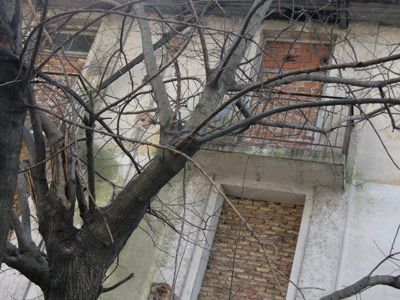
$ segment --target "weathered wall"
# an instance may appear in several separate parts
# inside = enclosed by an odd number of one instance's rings
[[[393,252],[400,251],[400,246],[398,242],[393,243],[399,221],[399,212],[400,171],[396,165],[400,151],[399,134],[392,131],[389,118],[380,116],[365,124],[356,125],[352,133],[351,145],[347,161],[345,193],[344,197],[348,205],[345,222],[345,227],[335,283],[335,289],[339,289],[355,282],[369,273],[391,250],[392,242],[394,247]],[[356,58],[366,60],[396,53],[395,47],[398,43],[399,29],[365,23],[350,23],[351,34],[346,36],[354,46],[350,47],[346,42],[340,43],[335,50],[340,63]],[[372,68],[365,72],[358,70],[346,70],[342,72],[343,76],[349,78],[373,78],[377,80],[393,78],[400,68],[398,62],[387,64],[378,68]],[[396,299],[400,297],[400,291],[389,287],[377,286],[365,291],[361,294],[362,299]],[[390,263],[386,263],[373,274],[383,274],[398,275],[397,268]],[[367,92],[354,94],[360,97],[370,97],[379,96],[379,92],[374,89]],[[328,91],[336,95],[344,95],[343,89],[331,87]],[[378,105],[368,105],[365,109],[365,113],[377,109]],[[399,93],[395,90],[386,91],[388,95]],[[358,299],[355,295],[352,299]],[[339,75],[338,71],[333,74]],[[338,39],[344,38],[340,35]],[[361,113],[356,110],[356,114]]]
[[[247,181],[245,163],[247,154],[243,155],[241,162],[224,157],[223,164],[230,166],[229,171],[218,177],[218,168],[212,168],[219,184],[231,184],[239,188],[243,185],[250,190],[250,194],[255,189],[266,195],[271,191],[279,191],[283,198],[291,194],[306,195],[307,216],[303,217],[292,273],[298,274],[297,282],[307,299],[315,299],[345,285],[353,282],[367,273],[382,257],[377,251],[374,242],[386,249],[392,240],[397,224],[396,194],[400,180],[398,171],[385,153],[373,130],[368,126],[358,127],[353,134],[353,143],[347,163],[347,184],[345,193],[336,182],[334,186],[317,184],[327,175],[341,170],[340,166],[331,165],[306,175],[301,170],[310,166],[306,158],[301,162],[299,172],[280,183],[276,176],[283,176],[286,170],[292,170],[294,165],[289,156],[274,161],[274,166],[271,170],[259,167],[253,157],[249,163],[255,163],[254,174]],[[218,217],[218,207],[215,195],[209,197],[210,189],[201,176],[192,174],[188,183],[189,188],[186,195],[192,204],[185,214],[192,223],[183,226],[183,231],[192,238],[186,240],[175,234],[161,230],[164,236],[156,245],[163,245],[162,252],[147,251],[154,260],[148,259],[149,265],[141,264],[140,268],[157,270],[154,277],[150,271],[145,277],[133,279],[147,288],[153,282],[167,282],[182,299],[195,299],[208,258],[207,250],[211,245],[213,237],[212,230],[205,233],[196,227],[203,220],[212,215],[214,226]],[[352,34],[345,37],[353,39],[353,49],[343,40],[345,32],[336,32],[339,42],[334,51],[338,63],[354,59],[354,55],[363,60],[386,55],[388,48],[378,46],[376,33],[379,33],[380,45],[386,44],[399,34],[396,31],[365,23],[349,24]],[[400,150],[398,146],[398,136],[385,128],[389,123],[382,118],[374,122],[391,152],[396,153]],[[367,299],[396,298],[397,290],[373,288],[364,295]],[[369,78],[372,71],[365,73],[359,71],[347,70],[341,75],[351,78]],[[346,96],[345,90],[333,85],[325,86],[325,93],[336,96]],[[127,92],[129,80],[126,76],[124,80],[114,84],[109,91]],[[146,291],[131,288],[128,283],[119,290],[130,289],[129,295],[136,295],[137,299],[145,298]],[[138,239],[129,241],[135,244],[130,253],[121,255],[128,258],[131,253],[142,253],[140,249],[150,247],[145,243],[134,243]],[[270,31],[284,29],[286,24],[278,22],[267,22],[263,28]],[[195,60],[188,62],[188,69],[202,71],[201,64]],[[125,267],[130,270],[137,268],[135,262],[127,259]],[[176,199],[175,194],[165,193],[163,202]],[[295,293],[293,289],[288,295],[288,299],[293,299]],[[138,45],[132,45],[131,49],[136,49],[130,54],[133,58]],[[212,159],[206,157],[202,162],[212,164]],[[130,177],[132,170],[125,169],[124,174]],[[343,180],[339,173],[333,182]],[[341,76],[340,72],[332,71],[330,75]],[[126,118],[127,126],[136,123]],[[257,52],[255,48],[249,49],[249,53]],[[133,42],[136,36],[130,38],[127,42]],[[178,208],[177,212],[182,214],[184,209]],[[176,182],[179,191],[182,183]],[[257,37],[261,42],[262,36],[261,32]],[[152,102],[144,102],[149,107]],[[298,292],[297,298],[302,299]],[[240,174],[233,171],[240,170]],[[311,154],[308,159],[312,160]]]
[[[358,240],[363,237],[357,224],[349,222],[355,204],[351,202],[349,212],[347,211],[348,203],[356,199],[353,190],[348,187],[345,194],[338,184],[331,187],[327,184],[322,187],[317,184],[327,173],[327,169],[318,169],[320,173],[307,174],[300,172],[295,176],[287,178],[280,184],[269,171],[255,166],[255,178],[243,180],[245,154],[239,168],[237,155],[235,161],[224,158],[224,164],[235,166],[223,175],[223,179],[217,176],[220,184],[234,183],[239,187],[243,184],[248,187],[266,190],[262,195],[267,195],[269,191],[304,194],[308,200],[307,216],[302,221],[301,244],[296,251],[295,263],[292,272],[298,274],[297,282],[299,286],[307,289],[302,290],[307,299],[315,299],[342,286],[363,275],[355,264],[357,251],[363,250]],[[206,219],[217,209],[215,198],[212,205],[208,202],[209,187],[199,174],[192,175],[187,184],[191,186],[185,196],[193,203],[185,214],[192,223],[183,226],[183,231],[192,238],[186,240],[169,231],[161,230],[162,234],[156,243],[157,247],[163,246],[160,252],[148,250],[149,255],[156,263],[148,265],[141,264],[139,269],[156,270],[155,275],[151,272],[140,278],[135,279],[137,284],[147,287],[153,282],[165,282],[174,288],[175,293],[183,299],[195,299],[197,294],[193,290],[198,290],[208,258],[207,253],[199,245],[207,245],[206,250],[212,245],[212,233],[205,234],[192,225],[201,224],[201,219]],[[369,49],[375,49],[377,26],[365,24],[351,24],[357,54],[364,60],[374,57]],[[374,174],[366,163],[379,165],[378,160],[371,160],[380,144],[375,142],[372,146],[369,138],[366,142],[355,149],[364,149],[364,158],[360,161],[349,158],[348,169],[354,174],[358,174],[352,166],[356,165],[367,170],[362,174]],[[345,62],[352,58],[352,53],[345,44],[338,44],[334,50],[339,62]],[[139,299],[145,297],[146,291],[131,288],[128,282],[117,296],[134,295]],[[122,94],[128,90],[129,77],[114,84],[109,91]],[[276,174],[279,170],[292,169],[293,165],[288,156],[276,163],[272,173]],[[369,223],[376,211],[371,209],[368,213],[360,214],[366,227],[380,227],[379,223]],[[141,249],[149,247],[147,243],[139,244],[132,241],[135,247],[121,256],[129,258],[129,253],[141,253]],[[395,172],[390,162],[381,165],[381,174],[385,174],[386,180]],[[346,94],[343,90],[331,85],[326,87],[326,93],[337,96]],[[269,22],[264,26],[270,30],[278,30],[284,28],[285,24],[277,22]],[[201,64],[195,61],[189,61],[190,70],[201,70]],[[134,261],[127,259],[125,266],[128,271],[137,267]],[[367,260],[376,260],[376,253],[368,252],[363,254]],[[371,75],[350,71],[345,76],[369,76]],[[164,193],[165,201],[176,199],[175,194]],[[382,232],[375,229],[371,230],[383,238],[388,236],[387,232]],[[306,157],[299,170],[309,167]],[[126,42],[132,42],[139,37],[133,34]],[[295,292],[291,291],[287,298],[292,300]],[[356,146],[359,141],[355,134],[353,142]],[[333,165],[332,168],[340,173],[341,168]],[[343,237],[346,229],[345,245],[342,249]],[[359,152],[353,148],[353,156],[358,156]],[[126,118],[127,125],[136,123]],[[335,181],[343,180],[339,173]],[[123,172],[129,177],[131,170]],[[354,239],[353,235],[358,232],[358,239]],[[208,192],[203,191],[201,187],[207,187]],[[214,217],[214,225],[219,214],[218,213]],[[129,49],[138,49],[136,44]],[[331,72],[332,75],[341,75],[337,72]],[[177,181],[178,191],[182,186]],[[129,54],[134,57],[136,50]],[[367,147],[375,147],[370,152]],[[175,211],[182,214],[181,208]],[[124,289],[131,291],[126,295]],[[236,167],[240,174],[233,171]],[[378,55],[384,55],[383,49]],[[390,143],[396,139],[387,139]],[[365,128],[360,128],[364,135]],[[251,48],[248,52],[257,51]],[[256,176],[265,173],[267,176]],[[381,219],[386,215],[382,212]],[[262,35],[257,36],[262,41]],[[371,137],[371,131],[366,137]],[[207,158],[202,162],[207,164]],[[202,270],[198,275],[196,270]],[[283,198],[288,195],[283,193]],[[386,131],[385,134],[393,134]],[[296,296],[300,299],[300,293]],[[116,278],[121,279],[123,275]],[[143,274],[137,270],[138,274]]]
[[[112,285],[133,272],[136,276],[117,290],[102,295],[100,299],[147,299],[152,283],[162,283],[168,285],[180,299],[190,299],[194,289],[198,289],[201,282],[197,282],[197,275],[203,273],[208,259],[201,250],[211,247],[221,204],[206,179],[196,170],[188,166],[186,171],[180,173],[165,187],[160,191],[158,198],[153,202],[152,206],[155,211],[169,221],[174,226],[174,230],[156,218],[147,216],[129,240],[120,257],[117,268],[107,281],[105,285]],[[114,269],[110,268],[110,272]]]
[[[342,252],[336,287],[338,289],[355,282],[370,273],[375,266],[388,255],[400,251],[399,241],[395,240],[397,229],[399,225],[399,214],[400,172],[395,165],[398,161],[398,152],[400,154],[399,135],[387,128],[387,120],[380,118],[372,123],[378,129],[376,133],[369,124],[362,128],[358,127],[353,133],[355,143],[352,150],[353,161],[349,173],[347,188],[349,192],[349,207],[346,220],[346,227]],[[362,299],[396,299],[400,297],[400,291],[391,287],[377,286],[362,293]],[[397,267],[388,261],[373,274],[399,275]],[[394,160],[394,163],[384,149],[383,143]],[[382,144],[379,139],[377,133],[382,140]]]
[[[154,276],[163,265],[162,258],[163,252],[169,252],[168,247],[174,234],[170,228],[154,217],[147,215],[137,230],[133,234],[122,251],[118,260],[108,271],[109,277],[105,284],[107,286],[111,285],[127,277],[130,273],[134,273],[135,277],[123,285],[123,287],[102,295],[99,299],[134,299],[143,300],[147,299]],[[182,196],[183,190],[183,175],[181,172],[172,180],[170,185],[163,188],[159,195],[160,201],[156,200],[153,204],[153,209],[165,216],[169,218],[173,221],[176,216],[171,216],[171,214],[166,208],[161,205],[161,201],[180,208],[183,200]],[[156,282],[165,282],[165,279],[161,279]]]
[[[340,258],[340,250],[342,246],[343,234],[345,227],[345,221],[347,209],[347,198],[343,193],[341,188],[336,189],[322,188],[315,187],[315,192],[310,223],[302,261],[298,285],[299,288],[303,288],[302,292],[306,299],[318,299],[325,294],[335,290],[336,276]],[[296,299],[303,299],[302,294],[298,293]]]

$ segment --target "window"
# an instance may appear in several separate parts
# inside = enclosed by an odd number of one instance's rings
[[[51,35],[54,45],[57,47],[64,45],[62,50],[66,51],[80,53],[85,54],[83,53],[88,53],[94,40],[95,36],[83,33],[76,36],[71,40],[65,43],[68,39],[70,39],[73,33],[54,33]],[[46,42],[44,48],[50,50],[52,48],[48,42]]]

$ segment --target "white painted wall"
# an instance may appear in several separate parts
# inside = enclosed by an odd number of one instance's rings
[[[348,206],[346,217],[346,222],[335,288],[339,289],[355,282],[365,276],[389,253],[399,222],[399,204],[400,172],[396,165],[400,151],[399,134],[391,130],[389,121],[387,117],[379,117],[373,119],[371,124],[358,125],[352,132],[352,142],[347,162],[346,192],[344,197]],[[399,29],[363,23],[355,23],[350,26],[351,33],[348,37],[357,46],[352,50],[347,44],[337,47],[336,52],[345,62],[347,57],[358,55],[359,59],[365,60],[384,56],[396,53],[399,40]],[[373,74],[375,81],[390,78],[396,75],[390,71],[398,72],[399,63],[386,64],[387,69],[383,68],[372,68],[367,72],[357,72],[350,70],[344,70],[343,75],[347,77],[367,78]],[[400,295],[398,290],[388,287],[372,287],[361,294],[362,299],[398,299]],[[383,274],[396,275],[397,268],[392,263],[386,263],[373,274]],[[365,95],[370,97],[377,96],[378,92],[374,90]],[[369,105],[366,110],[367,112],[377,108],[377,105]],[[393,251],[400,251],[399,245],[396,241]],[[394,161],[390,159],[382,144],[384,144]],[[387,95],[397,95],[398,88]]]

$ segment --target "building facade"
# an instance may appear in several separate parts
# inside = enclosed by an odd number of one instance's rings
[[[400,173],[397,163],[400,150],[399,133],[391,127],[391,117],[386,114],[376,115],[375,111],[381,109],[382,104],[369,104],[362,108],[346,105],[313,107],[279,113],[263,119],[265,123],[251,126],[237,134],[208,142],[194,157],[202,169],[190,163],[160,193],[152,206],[170,222],[162,222],[153,216],[146,217],[139,229],[134,232],[106,282],[109,286],[133,272],[135,277],[114,291],[102,295],[100,299],[165,299],[160,297],[175,293],[176,299],[317,299],[353,283],[367,275],[387,256],[399,250],[397,238],[400,185]],[[303,7],[304,16],[293,7],[291,20],[286,20],[290,4],[270,8],[272,12],[261,25],[243,59],[243,75],[237,75],[238,82],[259,82],[284,73],[302,69],[372,60],[398,53],[400,30],[392,16],[400,7],[386,1],[347,1],[347,7],[335,8],[337,20],[310,15],[308,9]],[[66,64],[74,79],[71,83],[78,91],[96,85],[142,53],[137,20],[125,21],[123,16],[112,14],[101,19],[91,33],[93,39],[86,60],[82,53]],[[272,86],[245,95],[241,99],[254,114],[297,103],[352,98],[377,98],[381,96],[379,89],[304,79]],[[104,113],[112,128],[119,128],[127,137],[158,142],[155,105],[149,93],[145,93],[127,105],[131,114]],[[226,6],[213,8],[204,20],[204,28],[212,28],[206,36],[211,67],[218,62],[218,49],[227,37],[226,31],[238,32],[243,18],[239,12],[250,5],[226,0]],[[204,80],[205,76],[199,37],[184,45],[178,36],[156,50],[159,65],[166,65],[179,51],[180,78],[196,77]],[[99,172],[112,170],[109,175],[115,184],[122,185],[135,174],[134,168],[118,147],[106,143],[105,138],[98,136],[96,141],[102,153],[98,163]],[[318,72],[322,76],[370,81],[387,80],[398,76],[399,64],[396,60],[367,68],[344,68]],[[141,84],[146,75],[145,64],[140,63],[103,90],[98,109],[113,99],[121,99]],[[377,286],[362,292],[362,299],[397,299],[400,295],[398,290],[383,286]],[[226,126],[237,120],[239,111],[236,105],[231,107],[214,122],[212,127]],[[140,163],[145,164],[156,150],[152,147],[133,145],[129,148]],[[388,261],[381,265],[374,274],[398,274],[398,267]],[[198,98],[189,98],[182,102],[182,121],[190,112]],[[100,183],[99,198],[104,203],[110,200],[110,185]],[[155,21],[157,15],[151,15],[154,42],[165,28]],[[172,65],[163,71],[163,80],[177,78],[176,68]],[[27,290],[32,296],[39,292],[22,281],[14,295]],[[203,171],[210,175],[217,186],[228,196],[229,202],[220,195],[204,175]],[[183,82],[185,89],[194,95],[199,88],[195,81]],[[398,86],[394,84],[386,89],[387,97],[398,98]],[[171,84],[167,86],[169,94],[177,97],[177,86]],[[392,107],[393,119],[397,120],[396,107]],[[81,84],[75,80],[80,76],[87,78]],[[314,13],[327,12],[314,6]],[[123,54],[116,52],[122,43],[124,49]],[[121,38],[121,23],[126,27]],[[50,61],[46,71],[53,72]],[[200,8],[205,3],[195,1]]]

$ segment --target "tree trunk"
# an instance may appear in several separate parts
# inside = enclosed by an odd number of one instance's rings
[[[12,82],[16,79],[18,72],[17,65],[0,56],[0,265],[2,261],[5,245],[10,226],[10,211],[12,207],[13,200],[16,187],[18,167],[23,133],[23,126],[26,113],[26,109],[23,100],[20,84],[16,82]]]
[[[41,287],[46,300],[94,300],[98,298],[103,288],[102,284],[108,269],[119,253],[121,249],[119,243],[111,243],[109,233],[106,227],[102,226],[93,232],[90,226],[84,226],[81,230],[77,230],[68,233],[68,231],[56,233],[52,232],[46,245],[48,251],[49,273],[49,283],[47,287]]]
[[[56,300],[77,299],[94,300],[98,298],[105,272],[108,268],[99,268],[96,256],[90,256],[86,254],[82,255],[82,256],[77,253],[70,255],[67,253],[57,253],[57,257],[54,257],[55,260],[50,270],[50,285],[49,290],[43,292],[46,300]]]

